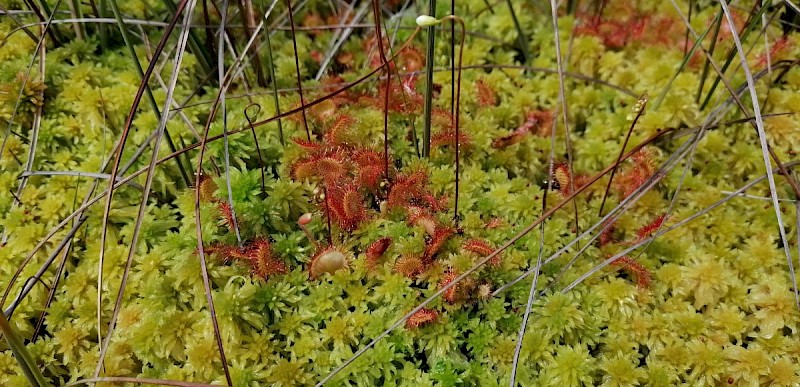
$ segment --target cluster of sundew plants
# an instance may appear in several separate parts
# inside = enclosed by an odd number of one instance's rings
[[[3,141],[0,156],[3,309],[2,385],[118,383],[184,385],[354,385],[556,385],[799,384],[798,295],[793,267],[798,251],[796,159],[799,94],[797,15],[792,4],[617,2],[550,4],[466,1],[457,4],[278,2],[11,2],[3,6],[0,80]]]

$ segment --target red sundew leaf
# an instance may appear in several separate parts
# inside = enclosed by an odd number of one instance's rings
[[[343,160],[340,160],[339,157],[332,157],[322,157],[316,160],[315,167],[315,175],[326,181],[339,181],[348,175],[348,167]]]
[[[728,18],[726,17],[722,19],[722,24],[717,39],[720,42],[725,41],[729,41],[734,33],[735,34],[739,35],[739,33],[737,30],[737,26],[743,26],[745,22],[745,18],[739,11],[735,9],[731,9],[731,15],[735,25],[731,25],[728,21]],[[707,20],[709,25],[713,22],[714,18],[712,17]]]
[[[364,148],[358,148],[353,152],[352,156],[354,163],[359,167],[365,167],[374,166],[377,164],[382,164],[384,160],[384,154],[370,149]]]
[[[197,184],[197,188],[199,191],[200,200],[207,202],[212,202],[216,200],[214,196],[217,186],[213,180],[213,178],[207,175],[203,174],[200,178]]]
[[[614,232],[615,230],[614,221],[609,224],[605,223],[601,226],[604,227],[599,237],[598,238],[598,242],[599,246],[604,246],[611,243],[615,243],[614,236]]]
[[[655,169],[655,164],[653,158],[652,151],[648,148],[642,148],[631,157],[637,168],[649,176],[652,175]]]
[[[208,253],[221,255],[223,262],[228,262],[232,260],[249,260],[245,250],[241,249],[237,246],[233,246],[221,244],[214,244],[205,248],[205,251]]]
[[[291,167],[291,172],[290,172],[292,179],[296,180],[300,180],[312,177],[315,175],[316,169],[316,164],[315,160],[305,158],[299,159],[294,162]]]
[[[467,301],[474,292],[476,287],[475,281],[468,278],[465,278],[446,290],[442,295],[443,299],[449,303],[453,304]],[[443,288],[455,280],[460,274],[450,269],[444,275],[439,284],[439,288]]]
[[[789,50],[788,49],[791,45],[791,41],[785,36],[776,41],[770,46],[769,53],[769,57],[773,63],[778,59],[779,54]],[[767,65],[768,54],[765,52],[757,56],[757,66],[763,67]]]
[[[342,206],[344,215],[347,217],[347,222],[349,226],[347,229],[351,231],[352,229],[356,228],[359,223],[366,219],[366,209],[364,208],[362,196],[356,191],[354,187],[350,186],[344,191],[344,195],[342,199]]]
[[[572,175],[567,164],[562,163],[554,167],[553,174],[553,179],[557,184],[554,188],[560,191],[562,195],[566,196],[571,193],[571,187],[574,183],[572,179]]]
[[[300,25],[306,27],[319,27],[325,25],[323,18],[317,13],[308,13],[303,19]],[[308,33],[314,36],[320,35],[324,30],[311,28]]]
[[[220,254],[225,262],[236,260],[243,262],[249,266],[253,275],[257,277],[265,280],[274,275],[280,274],[284,274],[288,271],[285,263],[275,256],[267,239],[263,238],[259,238],[242,247],[223,245],[213,245],[207,248],[208,252]]]
[[[497,96],[495,92],[484,80],[479,80],[475,82],[477,102],[480,107],[484,107],[495,106],[497,103]]]
[[[341,192],[341,188],[335,185],[328,185],[324,192],[324,199],[320,205],[322,210],[329,219],[335,224],[343,228],[345,228],[342,223],[346,223],[346,216],[344,212],[342,200],[343,200],[343,192]]]
[[[399,81],[395,81],[395,76],[389,87],[389,99],[388,110],[395,113],[406,114],[414,113],[420,110],[423,104],[423,99],[422,95],[418,93],[411,87],[406,84]],[[368,96],[362,99],[367,104],[379,109],[384,109],[386,86],[385,82],[380,82],[377,93],[373,96]]]
[[[285,119],[302,125],[304,121],[304,112],[301,110],[299,110],[287,116]],[[311,107],[306,107],[305,112],[305,121],[310,122],[317,119],[317,116],[313,112],[315,108],[320,109],[321,108],[318,104]],[[288,110],[296,110],[301,108],[301,102],[299,99],[292,103],[291,103]],[[326,100],[323,104],[328,102]]]
[[[550,110],[535,110],[528,113],[526,124],[530,126],[528,130],[533,133],[539,136],[550,136],[552,132],[554,116],[554,112]],[[533,129],[537,129],[534,133]]]
[[[387,200],[388,208],[401,207],[408,211],[410,207],[418,207],[425,208],[433,212],[440,211],[446,207],[446,198],[437,199],[428,191],[426,187],[428,179],[424,171],[419,170],[410,174],[403,174],[398,176],[391,188]]]
[[[442,296],[444,300],[452,304],[459,301],[458,296],[458,290],[460,283],[450,288],[444,292]],[[439,288],[443,288],[451,283],[454,279],[458,277],[458,274],[451,270],[446,272],[439,284]]]
[[[271,245],[267,239],[262,237],[257,237],[249,246],[255,256],[262,257],[271,256],[272,252]]]
[[[406,209],[407,215],[406,220],[409,225],[419,225],[423,227],[428,235],[434,235],[436,228],[436,220],[428,209],[416,206],[408,206]]]
[[[409,278],[414,278],[425,269],[425,265],[419,256],[402,256],[395,261],[394,270],[399,273]]]
[[[309,55],[314,62],[318,64],[322,63],[323,57],[322,53],[318,50],[312,50],[309,54]]]
[[[653,220],[649,223],[643,226],[636,231],[637,238],[634,243],[638,243],[648,237],[662,226],[667,217],[666,212]]]
[[[329,185],[326,189],[326,196],[327,206],[324,202],[322,205],[323,210],[330,216],[332,221],[345,231],[352,231],[358,227],[363,221],[367,219],[367,214],[362,195],[357,191],[355,186],[351,184],[343,187],[335,184]]]
[[[573,186],[574,186],[576,190],[585,186],[588,182],[590,178],[590,176],[583,174],[578,174],[573,176]]]
[[[496,218],[492,218],[486,225],[486,229],[494,229],[503,226],[505,222],[504,221],[503,219],[495,217]]]
[[[262,237],[254,241],[247,249],[247,253],[252,269],[253,274],[265,280],[274,275],[279,274],[284,274],[288,271],[286,265],[279,259],[275,256],[268,241]]]
[[[443,196],[438,199],[431,194],[427,192],[419,198],[421,202],[426,204],[432,211],[437,212],[442,211],[447,209],[448,205],[448,200],[447,196]]]
[[[362,46],[364,50],[368,55],[367,60],[371,68],[379,67],[382,65],[381,58],[379,51],[381,46],[376,36],[375,35],[371,35],[362,41]],[[382,43],[382,47],[385,49],[390,46],[387,37],[383,36],[381,37]]]
[[[400,64],[400,67],[403,72],[410,72],[412,73],[421,70],[425,65],[425,57],[421,51],[414,46],[409,45],[400,53],[397,59]]]
[[[492,142],[492,147],[496,149],[501,149],[521,142],[529,133],[534,133],[540,136],[550,135],[552,131],[553,117],[553,111],[537,110],[528,113],[526,120],[522,125],[509,134],[496,139]]]
[[[628,17],[615,15],[614,20],[606,20],[596,15],[578,14],[578,25],[575,30],[576,34],[580,36],[594,36],[600,39],[607,48],[614,49],[620,49],[632,42],[637,42],[643,44],[664,44],[669,45],[679,42],[673,30],[675,24],[673,19],[639,13],[630,9]]]
[[[455,121],[453,115],[448,111],[444,109],[440,108],[432,108],[432,121],[434,125],[439,126],[445,128],[455,128]]]
[[[383,166],[379,165],[370,165],[372,166],[361,167],[358,169],[356,181],[359,187],[375,192],[380,188],[381,182],[383,182],[385,178],[385,172]]]
[[[430,238],[426,246],[423,258],[424,262],[429,262],[433,260],[433,258],[439,251],[444,244],[454,233],[456,231],[449,227],[436,227],[434,234]]]
[[[651,282],[652,278],[651,274],[644,266],[627,256],[622,256],[611,263],[616,266],[620,266],[630,274],[636,277],[637,285],[640,288],[647,288]]]
[[[655,163],[653,159],[652,152],[647,148],[643,148],[631,157],[631,161],[615,179],[613,184],[616,190],[621,193],[623,197],[627,197],[644,184],[655,172]]]
[[[438,317],[438,312],[431,309],[423,308],[414,314],[406,320],[406,327],[410,329],[414,329],[431,323],[435,321]]]
[[[455,146],[456,138],[456,134],[454,129],[445,129],[438,132],[431,137],[431,147],[451,146]],[[459,133],[459,145],[462,147],[467,147],[471,145],[471,140],[469,136],[461,130]]]
[[[527,133],[517,132],[515,131],[508,135],[495,139],[492,143],[492,147],[495,149],[501,149],[518,143],[522,141]]]
[[[470,239],[462,246],[464,250],[470,251],[482,255],[486,256],[492,253],[493,250],[486,241],[477,239]]]
[[[392,186],[387,199],[387,204],[389,208],[398,207],[406,207],[412,204],[412,199],[418,199],[426,193],[425,186],[427,183],[427,176],[424,171],[419,170],[409,174],[400,174],[395,180]]]
[[[325,93],[331,93],[337,91],[341,88],[341,84],[346,82],[344,78],[338,75],[332,74],[327,74],[319,81],[320,85]],[[345,96],[350,92],[347,90],[339,93],[336,97]]]
[[[321,123],[326,122],[335,116],[338,107],[333,99],[327,99],[309,108],[308,110],[310,114],[316,121]]]
[[[218,204],[218,207],[223,217],[223,224],[227,226],[229,229],[233,229],[234,222],[233,213],[231,207],[229,203],[221,200]]]
[[[385,163],[383,154],[369,149],[362,148],[356,149],[352,156],[352,161],[356,164],[355,180],[357,185],[361,188],[376,192],[380,187],[381,182],[386,178]],[[390,161],[390,166],[389,171],[390,175],[394,172]]]
[[[365,253],[367,266],[369,269],[373,269],[378,261],[383,255],[392,243],[392,238],[388,237],[383,237],[370,244]]]
[[[470,239],[462,246],[465,250],[473,252],[479,254],[483,256],[487,256],[494,252],[495,248],[491,247],[487,241],[476,239]],[[496,267],[500,265],[502,259],[501,254],[498,254],[488,261],[488,264],[491,266]]]
[[[329,144],[338,144],[345,143],[349,132],[357,122],[353,117],[343,114],[334,119],[333,123],[329,127],[324,136],[325,142]]]

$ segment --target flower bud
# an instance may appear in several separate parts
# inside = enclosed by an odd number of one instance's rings
[[[312,221],[312,214],[310,213],[305,213],[298,219],[298,223],[300,226],[304,226],[308,224]]]
[[[416,18],[416,22],[418,26],[423,27],[430,27],[441,23],[441,20],[440,20],[428,15],[421,15]]]

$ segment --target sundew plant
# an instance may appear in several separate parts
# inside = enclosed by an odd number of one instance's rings
[[[361,0],[3,0],[0,6],[0,301],[0,385],[347,386],[800,385],[800,302],[795,271],[800,262],[800,115],[800,10],[794,1],[652,0],[628,1]]]

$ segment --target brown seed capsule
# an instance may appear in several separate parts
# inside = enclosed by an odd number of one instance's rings
[[[346,259],[343,253],[331,247],[320,253],[312,260],[309,271],[312,279],[316,278],[324,273],[333,273],[345,267],[346,265]]]

